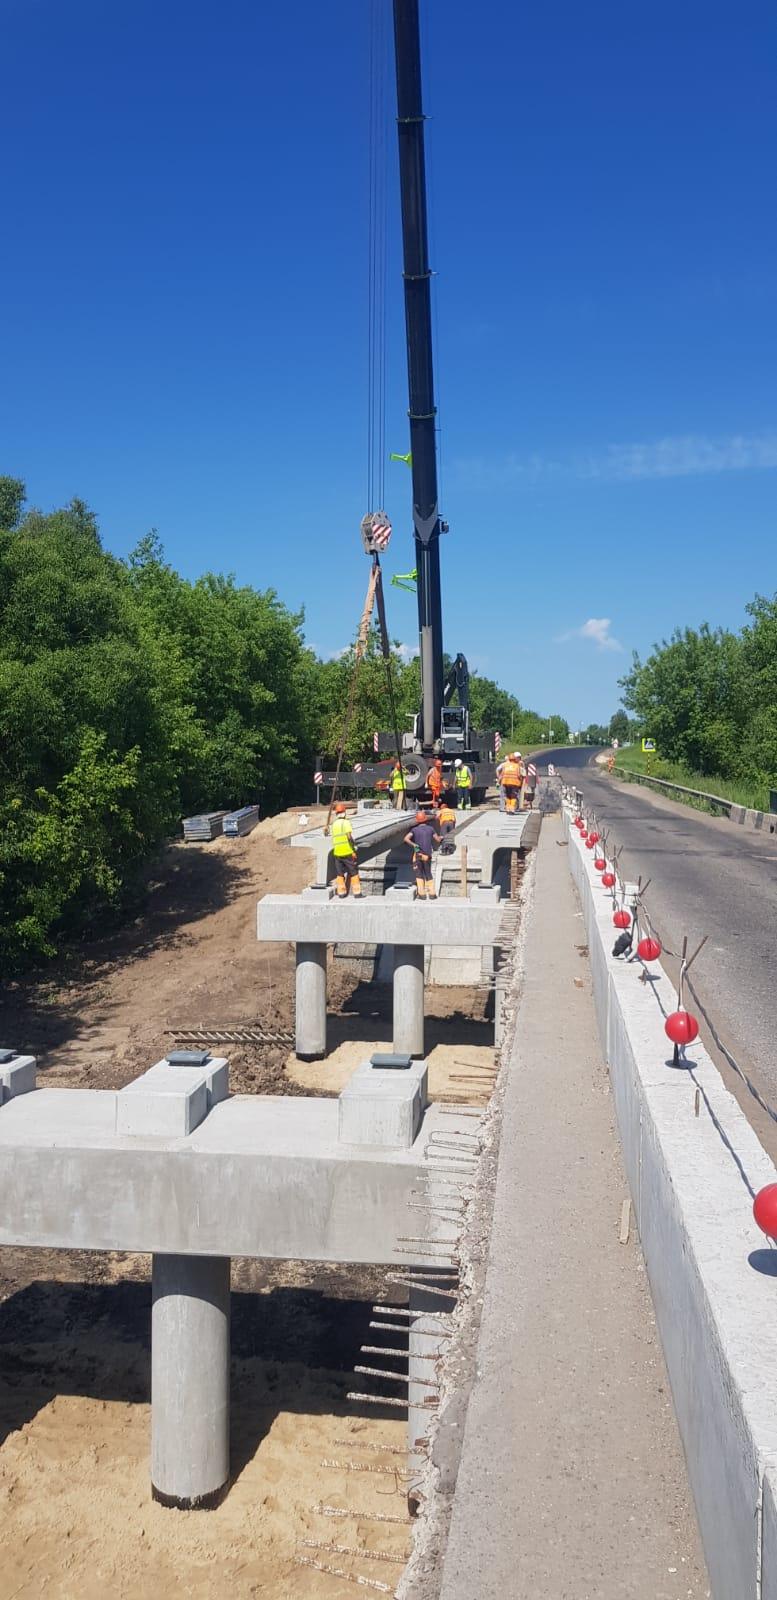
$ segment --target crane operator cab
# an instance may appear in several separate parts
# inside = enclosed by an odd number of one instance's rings
[[[441,739],[443,750],[461,752],[468,748],[469,742],[469,717],[468,710],[462,706],[443,706],[441,710]]]

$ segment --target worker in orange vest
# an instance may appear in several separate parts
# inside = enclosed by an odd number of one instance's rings
[[[522,764],[519,752],[514,752],[506,758],[502,768],[501,782],[505,795],[505,808],[507,813],[513,814],[518,811],[523,777]]]
[[[438,822],[441,836],[443,841],[441,847],[441,854],[446,855],[453,854],[455,848],[452,840],[448,836],[454,832],[457,821],[457,816],[456,812],[449,803],[447,799],[443,799],[438,812]]]
[[[441,802],[443,787],[443,777],[442,762],[440,758],[436,758],[433,764],[429,769],[427,775],[427,786],[429,790],[433,806],[437,809]]]

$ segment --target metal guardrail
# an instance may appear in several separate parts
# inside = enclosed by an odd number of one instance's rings
[[[730,814],[732,807],[739,807],[740,803],[724,797],[718,796],[706,791],[701,791],[665,780],[616,764],[614,770],[618,773],[624,774],[629,781],[649,783],[664,789],[698,798],[708,803],[716,806]]]

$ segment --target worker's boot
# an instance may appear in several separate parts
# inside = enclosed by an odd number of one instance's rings
[[[338,898],[343,899],[347,898],[348,891],[346,881],[343,874],[337,874],[335,881],[336,894]]]
[[[437,900],[437,895],[436,888],[432,882],[427,882],[427,891],[426,896],[427,900]]]
[[[422,878],[416,878],[416,895],[418,899],[426,899],[426,881]]]
[[[351,883],[351,889],[353,897],[357,899],[364,898],[361,886],[360,877],[358,873],[352,874]]]

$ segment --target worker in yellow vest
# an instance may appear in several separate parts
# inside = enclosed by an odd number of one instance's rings
[[[351,824],[346,805],[341,802],[336,805],[336,816],[331,828],[332,845],[336,871],[335,883],[337,898],[346,899],[350,888],[354,898],[363,898],[359,874],[358,859]]]
[[[461,759],[457,758],[454,763],[455,769],[455,781],[457,793],[457,804],[462,810],[471,808],[471,793],[473,777],[470,767]]]
[[[400,762],[396,761],[393,767],[390,780],[390,785],[394,798],[395,809],[401,811],[405,809],[406,783],[405,774]]]
[[[523,774],[520,753],[516,752],[507,757],[502,767],[501,782],[505,795],[505,808],[507,813],[512,814],[518,811]]]

